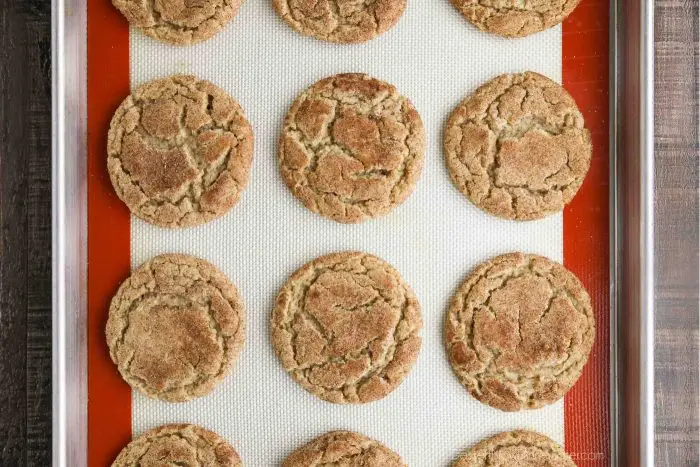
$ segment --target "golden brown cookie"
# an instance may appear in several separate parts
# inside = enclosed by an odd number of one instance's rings
[[[111,302],[106,329],[106,336],[111,358],[117,365],[122,377],[133,387],[154,398],[174,402],[186,401],[209,393],[229,372],[243,345],[245,336],[245,309],[239,293],[222,272],[206,261],[188,255],[166,254],[155,257],[134,270],[129,278],[120,287]]]
[[[400,456],[377,441],[355,432],[345,431],[332,431],[317,438],[296,450],[283,461],[282,467],[360,466],[367,467],[406,467]]]
[[[518,2],[511,0],[450,0],[463,16],[481,30],[507,37],[524,37],[555,26],[563,21],[576,7],[581,0],[541,0]]]
[[[424,128],[419,115],[408,99],[398,93],[394,86],[362,74],[340,74],[321,80],[303,92],[295,101],[286,116],[279,146],[279,158],[282,177],[292,192],[311,210],[339,222],[359,222],[385,214],[406,199],[411,192],[421,173],[424,153]]]
[[[458,189],[480,208],[494,215],[508,219],[526,220],[542,218],[562,210],[578,191],[590,166],[592,147],[589,131],[584,127],[584,120],[573,99],[561,86],[544,76],[531,72],[501,75],[483,85],[458,105],[449,118],[444,135],[445,156],[452,180]]]
[[[220,31],[234,18],[244,0],[200,0],[196,2],[189,0],[156,0],[152,1],[134,0],[112,0],[113,5],[124,15],[131,25],[136,27],[152,38],[171,43],[185,45],[191,44],[207,40]]]
[[[321,0],[314,2],[306,0],[273,0],[274,7],[278,14],[294,29],[301,34],[330,42],[345,43],[358,43],[370,40],[392,28],[398,22],[406,7],[406,0],[371,0],[360,2],[345,0]]]
[[[135,215],[153,224],[165,227],[186,227],[200,224],[225,214],[238,200],[248,181],[248,172],[252,161],[253,143],[252,130],[237,102],[215,85],[192,76],[178,75],[167,78],[155,80],[138,87],[119,107],[112,118],[108,136],[107,159],[108,170],[116,193]]]
[[[530,431],[517,430],[498,434],[480,442],[472,447],[466,454],[453,463],[453,467],[480,467],[484,466],[503,467],[517,466],[522,467],[576,467],[576,465],[562,447],[546,436]]]
[[[477,266],[460,286],[452,299],[445,324],[445,337],[448,356],[454,371],[463,385],[481,402],[505,411],[538,408],[557,401],[575,384],[587,360],[595,337],[595,319],[589,296],[579,280],[561,265],[541,256],[512,253],[496,257]]]
[[[377,257],[359,252],[341,252],[320,257],[305,265],[293,274],[279,292],[271,319],[271,335],[273,346],[287,372],[305,388],[322,399],[336,403],[365,403],[383,398],[401,383],[416,361],[421,344],[422,321],[419,304],[415,295],[393,267]]]
[[[113,463],[111,467],[158,467],[167,465],[213,467],[239,467],[243,465],[239,455],[231,445],[213,432],[196,425],[180,424],[171,424],[158,427],[143,434],[130,442],[120,453]]]

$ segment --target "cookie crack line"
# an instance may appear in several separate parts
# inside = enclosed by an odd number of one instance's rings
[[[202,385],[211,381],[215,381],[225,375],[227,368],[227,362],[226,357],[230,350],[228,342],[218,326],[212,326],[210,323],[210,330],[214,331],[216,339],[221,347],[223,357],[216,372],[212,374],[202,374],[198,371],[199,375],[194,381],[177,386],[171,386],[158,392],[165,395],[178,391],[183,390],[191,396],[193,395],[190,389],[201,387]],[[132,362],[135,357],[135,351],[125,363],[119,366],[120,372],[128,374],[130,379],[137,381],[141,384],[145,391],[150,394],[152,390],[151,386],[147,380],[130,372]],[[124,340],[129,327],[128,323],[124,328],[115,346],[115,355],[118,354],[119,350],[124,344]],[[137,309],[143,299],[133,303],[127,313],[128,314]],[[211,323],[214,320],[211,309],[206,309]],[[156,297],[161,295],[156,293],[150,293],[149,297]],[[196,366],[189,362],[193,369],[196,370]],[[233,335],[238,334],[235,331]]]
[[[511,281],[530,275],[546,279],[552,292],[548,304],[538,322],[541,322],[544,318],[551,310],[554,299],[562,296],[555,293],[557,287],[552,282],[550,277],[540,274],[533,269],[533,259],[530,259],[527,266],[527,271],[519,274],[514,273],[506,278],[499,284],[492,289],[489,289],[489,294],[485,302],[486,307],[491,309],[490,302],[494,291],[504,289]],[[489,371],[494,365],[493,358],[488,361],[489,366],[482,372],[473,374],[477,377],[486,374],[506,376],[503,372],[497,371],[498,372]],[[588,315],[580,309],[580,306],[577,301],[571,300],[569,292],[564,291],[563,294],[567,296],[571,303],[579,314],[583,316],[587,321]],[[470,320],[471,330],[469,337],[468,343],[477,356],[481,355],[473,345],[473,327],[475,319]],[[478,282],[488,277],[493,266],[483,274],[479,276]],[[523,341],[521,333],[522,329],[520,319],[518,316],[518,332],[520,336],[521,343]],[[468,304],[466,301],[461,312],[465,315]],[[451,342],[461,342],[461,339],[456,338]],[[561,364],[546,367],[553,368],[561,366]],[[466,291],[463,296],[468,296],[471,291]],[[491,349],[493,357],[493,349]],[[553,375],[558,376],[558,373]]]
[[[397,23],[404,11],[406,4],[405,0],[365,0],[351,4],[345,3],[340,7],[337,0],[330,0],[320,8],[318,3],[314,3],[312,11],[308,11],[308,5],[295,6],[292,0],[274,0],[273,4],[280,17],[290,26],[300,34],[329,42],[353,44],[365,42],[374,38],[390,29]],[[380,8],[384,10],[385,21],[380,20],[379,13]]]
[[[163,264],[157,257],[136,269],[131,277],[121,286],[110,307],[107,329],[108,342],[110,349],[110,355],[124,378],[130,383],[151,397],[174,401],[185,400],[179,394],[183,391],[189,398],[201,395],[201,391],[209,392],[215,384],[226,376],[234,362],[242,344],[242,334],[244,326],[244,318],[239,313],[239,303],[231,302],[226,292],[216,284],[218,272],[215,270],[202,274],[200,260],[196,260],[195,266],[199,271],[199,278],[189,278],[184,290],[178,293],[167,293],[159,292],[155,281],[157,269],[165,264],[175,264],[178,269],[177,277],[188,277],[182,274],[182,267],[194,267],[192,265],[167,258]],[[194,302],[204,306],[207,317],[207,325],[221,352],[221,358],[215,373],[204,373],[198,369],[198,362],[182,361],[192,368],[195,379],[175,386],[171,385],[159,391],[154,389],[149,380],[133,374],[130,370],[136,351],[131,352],[126,361],[120,359],[121,350],[125,344],[126,335],[131,325],[131,314],[145,302],[151,299],[169,297],[188,304],[193,302],[189,296],[196,290],[213,289],[234,311],[235,327],[229,332],[224,332],[219,321],[214,314],[210,292],[205,292],[204,303]],[[119,311],[120,304],[124,301],[124,289],[134,289],[132,282],[134,274],[148,274],[149,281],[136,289],[144,289],[140,295],[131,301],[126,309]],[[117,335],[113,340],[109,338],[111,332],[116,331]],[[238,292],[231,286],[235,298]]]
[[[517,462],[523,456],[537,452],[545,459],[539,458],[549,466],[552,460],[557,466],[562,465],[576,467],[574,463],[562,447],[549,438],[536,432],[521,430],[500,433],[483,440],[475,445],[464,455],[455,462],[455,467],[469,467],[477,465],[489,466],[494,465],[510,465]],[[514,448],[521,448],[515,452]]]
[[[496,175],[496,171],[502,167],[501,156],[501,147],[504,141],[513,140],[513,135],[507,134],[507,126],[499,130],[494,130],[493,118],[487,115],[484,119],[487,123],[490,131],[496,132],[496,149],[492,163],[487,166],[482,166],[488,173],[493,187],[501,188],[524,189],[533,194],[543,194],[548,192],[553,188],[557,189],[561,191],[580,182],[575,179],[564,185],[551,187],[550,189],[533,189],[527,184],[505,184],[498,182]],[[576,129],[574,127],[567,125],[568,116],[574,113],[570,111],[563,118],[564,122],[562,126],[552,130],[546,128],[544,119],[540,117],[532,118],[532,121],[535,125],[530,126],[521,136],[533,131],[538,131],[546,133],[552,136],[559,136],[567,129]],[[570,168],[570,154],[567,149],[567,159],[563,167],[558,169],[557,172],[548,175],[547,178],[551,178],[561,172],[565,167]],[[498,109],[502,97],[516,85],[510,87],[495,99],[491,105],[495,104]],[[463,127],[467,124],[479,125],[481,121],[470,117],[466,122],[459,126]],[[528,97],[529,91],[525,88],[526,92],[523,101]],[[477,156],[485,155],[482,151]],[[499,111],[498,117],[503,118]]]
[[[557,381],[565,374],[576,378],[588,358],[592,342],[594,329],[592,310],[582,304],[574,297],[569,289],[568,281],[562,286],[555,283],[550,269],[558,266],[551,261],[547,274],[541,273],[535,269],[534,262],[544,259],[536,256],[525,257],[526,264],[519,264],[506,274],[500,271],[493,275],[491,270],[502,267],[500,261],[503,257],[493,259],[476,275],[479,266],[469,276],[460,287],[454,296],[446,322],[447,348],[451,360],[455,345],[465,345],[483,367],[480,371],[463,370],[452,361],[455,372],[464,385],[477,397],[484,396],[486,380],[503,380],[515,386],[516,396],[522,406],[523,399],[532,401],[540,389],[553,381]],[[474,345],[476,319],[474,313],[482,306],[495,316],[490,304],[494,291],[504,289],[510,281],[527,276],[538,277],[546,280],[550,292],[546,307],[536,322],[541,323],[550,312],[556,299],[565,297],[585,325],[583,329],[579,329],[567,342],[566,348],[561,351],[567,356],[563,361],[542,365],[538,363],[533,369],[534,374],[527,376],[513,374],[513,370],[499,367],[496,361],[501,352],[489,346],[489,342],[483,342],[479,349]],[[477,303],[468,298],[476,286],[489,279],[499,279],[492,287],[487,287],[486,298]],[[523,341],[521,320],[518,315],[517,328],[519,338],[518,347]],[[572,352],[575,338],[580,352]],[[575,383],[575,379],[570,382],[565,390]],[[570,272],[563,270],[563,274],[573,276]],[[457,311],[458,300],[462,302],[460,307]],[[532,384],[524,385],[529,380]],[[542,373],[547,373],[544,379]]]
[[[403,379],[408,371],[400,371],[396,377],[389,376],[389,368],[396,356],[397,349],[418,336],[421,327],[420,318],[408,317],[407,309],[418,304],[411,300],[412,293],[400,279],[395,292],[399,296],[385,296],[386,291],[369,282],[358,283],[356,279],[375,273],[396,274],[394,270],[381,264],[371,265],[364,264],[365,256],[360,263],[365,269],[357,270],[341,263],[325,264],[321,267],[315,267],[313,262],[296,272],[283,288],[279,295],[285,294],[288,298],[282,303],[278,303],[271,322],[275,344],[275,349],[282,360],[286,371],[308,390],[322,398],[334,402],[370,402],[358,394],[367,383],[377,378],[390,386],[392,391]],[[320,352],[321,360],[300,364],[297,353],[299,333],[292,324],[298,316],[305,316],[308,312],[305,304],[308,291],[328,272],[343,272],[351,274],[352,280],[357,286],[373,290],[377,295],[354,309],[372,313],[371,307],[380,300],[397,313],[396,320],[386,332],[379,335],[368,337],[367,343],[363,340],[361,348],[354,348],[345,352],[341,357],[322,354],[335,337],[324,332],[319,332],[323,337],[323,348]],[[313,381],[312,372],[318,368],[325,368],[330,364],[343,364],[364,357],[369,358],[367,368],[362,368],[362,373],[352,377],[352,381],[329,386],[320,381]],[[386,342],[386,346],[380,348],[375,356],[371,348],[375,342]],[[285,347],[292,355],[292,364],[284,358]],[[412,366],[415,357],[410,357],[407,365]],[[327,257],[316,259],[323,262]],[[323,326],[318,322],[315,327]],[[343,257],[343,253],[337,255]],[[416,323],[411,321],[417,319]]]
[[[326,466],[346,466],[350,465],[365,466],[373,465],[392,466],[405,466],[398,455],[378,441],[358,433],[346,431],[332,431],[318,437],[294,451],[282,464],[283,467],[305,467],[310,466],[308,459],[315,458],[313,466],[317,467]],[[326,455],[330,455],[332,459],[326,459]]]
[[[237,203],[248,182],[248,173],[251,165],[253,140],[252,131],[238,103],[222,90],[210,83],[187,75],[175,75],[168,78],[151,81],[140,86],[122,102],[111,120],[107,149],[108,169],[114,190],[134,214],[151,223],[165,227],[188,227],[206,222],[226,213]]]
[[[143,464],[152,465],[154,461],[159,465],[176,465],[181,466],[188,465],[224,465],[233,467],[241,465],[240,457],[230,444],[215,433],[198,425],[186,424],[166,424],[152,429],[133,439],[119,454],[112,464],[113,467],[139,466]]]
[[[297,98],[286,116],[279,149],[280,168],[284,179],[290,189],[309,209],[340,222],[357,222],[384,214],[403,202],[410,194],[422,170],[424,143],[424,130],[419,116],[408,99],[398,93],[394,87],[366,75],[348,74],[327,78],[311,86]],[[347,115],[339,116],[340,111],[374,122],[377,126],[379,145],[392,145],[387,150],[398,159],[399,166],[389,168],[380,156],[375,160],[365,160],[359,156],[357,149],[352,149],[335,137],[334,127],[338,121]],[[316,131],[316,136],[307,136],[297,123],[297,115],[306,102],[332,102],[329,115],[324,115],[323,128]],[[334,188],[319,170],[319,162],[330,155],[343,157],[357,162],[362,165],[362,170],[347,172],[343,170],[332,177],[339,177],[335,184],[351,182],[344,188]],[[371,96],[337,89],[352,79],[362,82],[377,83],[379,87]],[[306,162],[299,168],[287,162],[286,141],[291,141],[297,151],[303,152]],[[401,128],[401,135],[391,135],[391,129],[385,127],[384,118]],[[362,180],[372,180],[378,184],[372,187],[355,184]],[[357,209],[363,214],[348,214],[349,208]],[[317,179],[323,180],[328,187],[318,185]],[[342,208],[342,213],[334,212]]]
[[[189,44],[203,41],[210,38],[219,31],[236,15],[242,3],[242,0],[207,0],[197,6],[185,6],[186,13],[183,17],[183,10],[172,11],[166,3],[163,12],[158,8],[154,0],[147,0],[135,9],[133,0],[112,0],[113,3],[127,19],[131,24],[139,28],[147,35],[156,39],[175,44]],[[210,12],[205,11],[210,8]],[[167,18],[168,14],[172,18]]]
[[[517,75],[501,75],[485,83],[456,107],[449,119],[446,130],[444,144],[446,158],[451,177],[457,188],[481,208],[500,217],[523,220],[540,218],[561,210],[574,196],[582,184],[590,164],[592,150],[589,133],[583,124],[583,118],[574,101],[563,88],[547,78],[532,72],[527,72]],[[536,170],[548,170],[540,181],[537,171],[529,175],[516,165],[512,170],[503,162],[504,144],[519,141],[527,135],[545,134],[549,139],[548,144],[556,144],[556,150],[562,151],[565,160],[559,164],[552,153],[538,158],[558,163],[557,167],[544,167]],[[509,111],[501,108],[512,103],[502,100],[515,91],[523,91],[519,104],[520,117],[510,123]],[[489,133],[483,142],[469,139],[467,143],[478,144],[473,153],[464,153],[465,136],[472,128]],[[525,179],[524,183],[515,183],[500,179],[500,173],[514,170]],[[542,102],[548,109],[529,112],[524,108],[527,101],[532,106]],[[518,159],[517,153],[530,149],[509,149],[516,152],[509,157]],[[549,91],[561,96],[559,100],[547,95]],[[579,163],[577,168],[572,165],[574,158]],[[566,138],[555,143],[552,138]],[[476,104],[484,108],[476,110]]]
[[[195,452],[198,462],[201,467],[202,463],[199,458],[200,452],[200,447],[192,443],[190,439],[177,432],[167,432],[162,434],[159,433],[155,436],[149,437],[146,441],[146,449],[140,457],[136,461],[135,465],[139,465],[142,460],[149,452],[149,450],[155,441],[167,438],[175,437],[183,441]],[[205,443],[214,450],[220,444],[211,444],[204,438],[196,434],[198,441]]]
[[[505,7],[501,7],[493,6],[492,1],[478,0],[475,2],[481,7],[489,11],[494,11],[498,13],[509,13],[513,11],[533,13],[538,15],[540,18],[544,18],[545,13],[534,8],[527,8],[527,6],[520,7],[514,1],[511,6]],[[564,3],[562,3],[562,6],[559,10],[560,15],[564,10]],[[556,3],[549,1],[550,5]],[[546,12],[548,13],[551,11],[547,8]]]
[[[165,200],[156,200],[149,198],[136,206],[136,208],[141,208],[146,205],[159,207],[168,206],[178,207],[184,200],[188,200],[196,210],[198,212],[208,214],[216,215],[216,211],[203,208],[199,202],[195,198],[191,196],[192,181],[186,192],[179,198],[173,201]],[[134,186],[138,188],[145,198],[148,196],[138,180],[131,178],[130,182]],[[123,166],[120,160],[120,168],[122,172],[131,177],[132,173]],[[179,214],[178,223],[187,216],[191,212],[180,212]],[[150,217],[143,214],[139,215],[148,218],[151,223]],[[123,194],[123,190],[120,190],[120,194]],[[211,187],[212,183],[207,188]]]
[[[287,369],[290,371],[297,371],[301,370],[308,373],[308,370],[318,367],[321,367],[334,362],[341,362],[346,363],[348,359],[355,359],[360,356],[365,355],[369,352],[369,345],[380,338],[378,337],[372,339],[360,349],[352,352],[344,357],[339,357],[335,359],[331,358],[323,362],[305,366],[301,365],[297,362],[298,368]],[[303,287],[301,302],[305,302],[308,291],[317,281],[323,274],[329,271],[338,272],[335,268],[330,267],[328,268],[321,268],[317,270],[314,276],[309,283]],[[284,323],[284,330],[297,337],[297,333],[293,330],[291,322],[298,313],[294,313],[292,317],[288,322]],[[404,310],[407,305],[407,300],[403,299],[401,311],[401,316],[393,330],[391,335],[395,334],[399,324],[404,317]],[[302,304],[299,313],[304,316],[311,316],[306,309],[305,305]],[[361,307],[364,308],[371,306],[381,295],[380,295],[371,302]],[[379,368],[377,372],[383,371],[386,364],[383,367]],[[316,318],[312,318],[314,322],[320,325]],[[356,309],[344,309],[344,311],[352,311]],[[308,382],[308,376],[305,372],[306,381]],[[396,348],[396,344],[392,344],[392,348]],[[374,290],[378,292],[378,290],[370,285]],[[353,384],[359,384],[359,379],[358,382]],[[393,358],[393,351],[391,353]]]
[[[575,8],[581,0],[559,0],[543,2],[536,4],[525,2],[512,2],[507,6],[494,5],[493,2],[482,0],[452,0],[452,2],[462,15],[479,29],[505,37],[512,38],[524,37],[555,26],[563,21]]]

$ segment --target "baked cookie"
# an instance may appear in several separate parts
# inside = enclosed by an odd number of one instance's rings
[[[406,0],[370,0],[362,2],[358,2],[347,0],[321,0],[314,2],[306,0],[273,0],[274,7],[278,14],[294,29],[301,34],[330,42],[343,43],[361,43],[372,39],[390,29],[396,24],[406,8]]]
[[[398,93],[394,86],[362,74],[340,74],[321,80],[303,92],[295,101],[286,116],[279,146],[279,158],[282,177],[292,192],[311,210],[339,222],[352,223],[383,215],[405,200],[411,192],[421,173],[424,154],[424,128],[419,115],[408,99]]]
[[[224,214],[236,203],[247,184],[253,149],[253,134],[250,126],[237,102],[215,85],[192,76],[179,75],[152,81],[140,86],[122,102],[112,118],[108,136],[107,165],[111,180],[117,194],[135,215],[153,224],[165,227],[186,227],[201,224]]]
[[[136,27],[152,38],[171,43],[185,45],[191,44],[207,40],[220,31],[234,18],[244,0],[200,0],[196,2],[188,0],[157,0],[153,1],[133,0],[112,0],[113,5],[124,15],[131,25]]]
[[[510,38],[527,36],[555,26],[563,21],[576,7],[581,0],[540,0],[525,2],[517,2],[510,0],[450,0],[463,16],[481,30]]]
[[[504,411],[538,408],[557,401],[572,387],[579,377],[590,353],[595,336],[595,319],[588,294],[579,280],[561,265],[541,256],[512,253],[496,257],[477,266],[460,286],[451,300],[445,326],[445,337],[448,356],[454,371],[463,385],[481,402]]]
[[[228,374],[244,343],[245,325],[245,312],[242,300],[236,289],[223,274],[210,263],[188,255],[166,254],[155,257],[134,270],[131,275],[120,287],[111,302],[106,329],[106,336],[111,358],[117,366],[123,378],[133,387],[154,398],[174,402],[186,401],[209,393]]]
[[[589,131],[584,127],[584,120],[573,99],[561,86],[544,76],[530,71],[520,74],[504,74],[484,84],[458,105],[449,118],[444,135],[445,156],[452,180],[458,189],[480,208],[494,215],[507,219],[526,220],[542,218],[562,210],[578,191],[590,166],[592,147]]]
[[[355,432],[345,431],[334,431],[322,435],[296,450],[283,461],[282,467],[309,467],[332,466],[395,467],[406,467],[400,456],[377,441]]]
[[[480,442],[474,446],[454,463],[452,467],[480,467],[484,466],[503,467],[517,466],[522,467],[577,467],[573,461],[560,445],[549,438],[536,432],[518,430],[498,434]]]
[[[422,321],[419,304],[415,295],[393,267],[377,257],[359,252],[341,252],[320,257],[302,267],[291,276],[278,294],[271,320],[271,335],[273,346],[287,372],[305,388],[322,399],[336,403],[365,403],[383,398],[401,383],[412,367],[420,351]]]
[[[241,467],[243,464],[238,454],[232,446],[213,432],[196,425],[180,424],[171,424],[158,427],[143,434],[130,442],[120,453],[113,463],[111,467],[158,467],[166,465],[214,467]]]

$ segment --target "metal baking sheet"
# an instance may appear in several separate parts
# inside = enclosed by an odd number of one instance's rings
[[[622,465],[653,465],[650,430],[652,424],[650,375],[654,374],[650,354],[646,353],[650,329],[649,275],[647,271],[651,263],[649,204],[651,197],[648,163],[649,159],[650,112],[649,75],[650,12],[647,5],[628,5],[623,2],[611,6],[610,67],[611,137],[610,239],[611,341],[611,440],[610,463]],[[88,461],[88,421],[87,284],[88,252],[87,205],[90,195],[87,189],[87,104],[86,100],[88,43],[85,38],[87,19],[86,4],[80,0],[54,1],[54,249],[54,459],[56,465],[86,465]],[[125,51],[108,43],[101,45],[117,56]],[[630,325],[618,336],[616,324],[622,320]],[[587,459],[581,458],[578,463],[586,466]],[[624,18],[619,18],[617,11],[625,11]],[[588,6],[585,0],[579,8]],[[300,88],[309,83],[299,82]]]

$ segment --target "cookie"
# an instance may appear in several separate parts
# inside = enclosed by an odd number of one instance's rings
[[[294,29],[302,35],[314,37],[321,40],[339,43],[361,43],[372,39],[392,28],[398,22],[406,7],[406,0],[372,0],[361,2],[354,2],[346,0],[323,0],[312,2],[305,0],[273,0],[274,7],[278,14]]]
[[[175,44],[186,45],[207,40],[220,31],[234,18],[244,0],[201,0],[196,2],[168,0],[143,1],[135,0],[112,0],[113,5],[124,15],[131,25],[138,28],[147,35],[155,39]]]
[[[286,371],[306,389],[324,400],[336,403],[365,403],[384,398],[402,382],[414,364],[420,350],[422,321],[419,304],[415,295],[393,267],[377,257],[359,252],[341,252],[320,257],[302,267],[291,276],[278,294],[271,320],[271,336],[273,345]]]
[[[530,431],[517,430],[498,434],[480,442],[474,446],[454,463],[452,467],[479,467],[483,466],[506,467],[516,466],[525,467],[577,467],[573,461],[560,445],[544,435]]]
[[[245,325],[245,312],[242,300],[236,289],[223,274],[210,263],[188,255],[166,254],[155,257],[134,270],[131,275],[120,287],[111,302],[106,329],[106,336],[110,355],[122,376],[131,386],[151,397],[172,402],[186,401],[209,393],[228,374],[244,343]]]
[[[531,72],[519,74],[504,74],[484,84],[458,105],[449,118],[444,135],[444,147],[446,160],[452,180],[458,189],[480,208],[492,214],[506,219],[527,220],[542,218],[562,210],[578,191],[590,166],[592,151],[590,133],[584,126],[584,120],[573,99],[561,86],[544,76]]]
[[[348,223],[359,222],[385,214],[406,199],[411,192],[421,173],[424,155],[424,128],[419,115],[408,99],[398,93],[394,86],[363,74],[340,74],[321,80],[303,92],[295,101],[286,116],[279,146],[279,158],[282,177],[292,192],[309,209],[339,222]]]
[[[460,286],[452,298],[445,325],[445,337],[448,356],[453,369],[460,381],[477,400],[506,412],[538,408],[559,400],[577,381],[588,358],[595,336],[595,319],[589,296],[579,280],[561,265],[541,256],[512,253],[496,257],[477,266]]]
[[[140,86],[122,102],[112,118],[108,136],[107,163],[109,174],[116,193],[135,215],[153,224],[164,227],[188,227],[203,223],[225,214],[238,200],[248,181],[248,173],[252,161],[253,145],[252,130],[237,102],[215,85],[192,76],[178,75],[152,81]]]
[[[463,16],[481,30],[510,38],[527,36],[555,26],[562,22],[576,7],[581,0],[541,0],[534,2],[519,2],[500,0],[493,1],[477,0],[450,0]]]
[[[231,445],[213,432],[196,425],[180,424],[171,424],[158,427],[143,434],[130,442],[120,453],[113,463],[111,467],[158,467],[166,465],[214,467],[239,467],[243,465],[239,455]]]
[[[322,435],[296,450],[283,461],[282,467],[315,467],[335,465],[342,466],[388,467],[406,467],[400,456],[377,441],[355,432],[345,431],[334,431]]]

